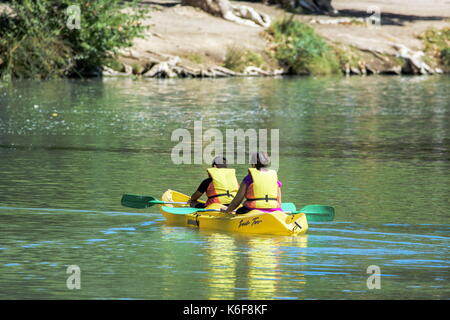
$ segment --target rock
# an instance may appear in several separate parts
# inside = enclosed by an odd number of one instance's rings
[[[351,74],[353,74],[360,75],[361,73],[359,69],[360,68],[354,67],[350,67]]]
[[[201,70],[199,69],[195,69],[184,65],[180,67],[183,69],[183,73],[190,77],[199,77],[201,74]]]
[[[124,71],[127,75],[132,75],[133,73],[133,69],[130,65],[124,64],[123,63]]]
[[[346,76],[350,76],[350,68],[348,63],[346,63],[344,67],[344,72]]]
[[[378,71],[369,64],[366,64],[366,69],[368,74],[378,74]]]
[[[261,75],[267,76],[272,75],[268,72],[263,70],[263,69],[253,66],[247,66],[244,70],[243,74],[248,75],[256,76]]]
[[[228,77],[230,76],[216,69],[211,69],[211,71],[215,78],[216,77]]]
[[[258,12],[251,7],[244,5],[231,5],[232,9],[232,13],[240,20],[235,19],[237,18],[227,19],[230,20],[235,21],[242,24],[247,24],[253,26],[253,25],[260,26],[266,28],[270,27],[271,21],[268,15]],[[248,20],[252,23],[247,23],[245,20],[243,21],[238,18],[240,18]],[[224,15],[225,20],[226,19]]]
[[[287,70],[283,69],[276,69],[272,71],[271,74],[275,76],[280,75],[287,74],[288,72]]]
[[[109,76],[127,76],[130,75],[125,72],[119,72],[112,69],[108,67],[104,66],[102,70],[101,75],[104,76],[108,77]]]
[[[200,73],[200,77],[213,77],[213,74],[207,70],[203,69],[202,69]]]
[[[425,54],[421,51],[414,51],[401,44],[395,44],[394,42],[393,46],[398,52],[397,56],[402,58],[406,60],[410,64],[412,72],[416,74],[433,74],[434,70],[423,61],[422,58]]]
[[[154,65],[146,72],[141,76],[145,77],[154,77],[169,78],[176,77],[177,73],[173,71],[173,69],[180,60],[181,59],[177,56],[174,57],[166,61],[158,63]]]
[[[200,70],[196,70],[185,66],[176,66],[172,68],[173,72],[175,72],[178,76],[183,78],[190,77],[198,77],[200,74]]]
[[[237,73],[227,68],[219,66],[215,66],[214,69],[217,71],[229,76],[236,76],[237,74]]]
[[[195,7],[200,9],[213,15],[236,23],[253,27],[262,27],[266,28],[271,25],[270,18],[268,15],[258,12],[250,6],[242,5],[236,5],[227,0],[210,0],[206,1],[202,0],[182,0],[181,4]]]
[[[380,71],[380,74],[389,75],[401,75],[402,71],[402,67],[400,66],[393,66],[390,68],[388,68]]]
[[[366,67],[363,61],[361,61],[357,64],[359,64],[359,68],[361,72],[361,74],[365,76],[367,74]]]

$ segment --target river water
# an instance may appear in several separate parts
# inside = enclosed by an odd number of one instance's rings
[[[120,79],[88,80],[25,81],[0,84],[0,299],[449,299],[450,191],[450,77],[373,77],[342,78],[274,78],[146,80]],[[170,153],[178,142],[170,140],[174,130],[181,128],[193,133],[194,121],[200,121],[204,130],[213,128],[225,133],[226,129],[279,129],[279,177],[283,184],[282,195],[284,203],[333,205],[336,210],[335,222],[312,223],[306,236],[260,236],[207,231],[166,225],[156,206],[145,210],[120,207],[122,193],[159,196],[168,188],[191,194],[206,175],[207,164],[174,164]],[[81,271],[81,289],[68,290],[69,265],[77,265]],[[246,173],[246,165],[235,165],[239,181]],[[380,282],[375,281],[368,269],[380,271]]]

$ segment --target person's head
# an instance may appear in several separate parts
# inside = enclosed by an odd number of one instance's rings
[[[216,156],[213,160],[212,165],[212,167],[221,168],[227,168],[227,161],[225,157],[220,156]]]
[[[270,164],[270,158],[267,152],[255,152],[257,153],[253,153],[251,157],[251,162],[252,166],[259,170],[260,168],[264,168],[269,166]]]

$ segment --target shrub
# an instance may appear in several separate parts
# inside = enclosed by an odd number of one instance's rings
[[[441,58],[442,62],[446,67],[450,67],[450,47],[446,48],[441,51]]]
[[[265,62],[261,55],[252,51],[248,50],[241,49],[236,47],[229,47],[226,54],[223,66],[231,70],[238,72],[243,72],[247,66],[253,66],[261,68],[264,66]]]
[[[269,34],[272,35],[276,45],[274,49],[275,58],[288,67],[294,74],[330,74],[339,72],[339,63],[335,54],[328,44],[319,36],[315,33],[314,29],[307,25],[298,21],[293,20],[293,15],[291,18],[280,21],[274,22],[268,30]]]
[[[109,59],[117,53],[118,49],[131,45],[134,38],[140,36],[146,28],[138,22],[145,16],[146,11],[138,7],[138,2],[134,1],[126,6],[134,9],[124,13],[125,4],[118,0],[11,0],[10,6],[13,12],[9,14],[3,12],[0,16],[0,59],[4,61],[0,68],[0,72],[3,76],[8,75],[14,77],[37,77],[46,78],[56,76],[79,74],[86,74],[104,64]],[[67,26],[70,19],[67,10],[70,6],[78,6],[80,15],[80,28],[71,29]]]
[[[194,52],[195,53],[190,53],[187,57],[187,59],[194,63],[199,64],[205,63],[204,62],[204,58],[203,56],[199,54]]]
[[[420,35],[419,37],[424,43],[424,50],[432,57],[442,64],[445,68],[450,68],[450,28],[445,28],[440,30],[432,28],[430,28]]]

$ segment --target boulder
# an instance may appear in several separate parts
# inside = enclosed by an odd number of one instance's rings
[[[409,63],[412,73],[417,74],[432,74],[435,72],[429,65],[425,63],[422,59],[425,53],[421,51],[414,51],[408,48],[402,44],[395,44],[394,42],[393,46],[398,52],[397,56],[404,59]]]

